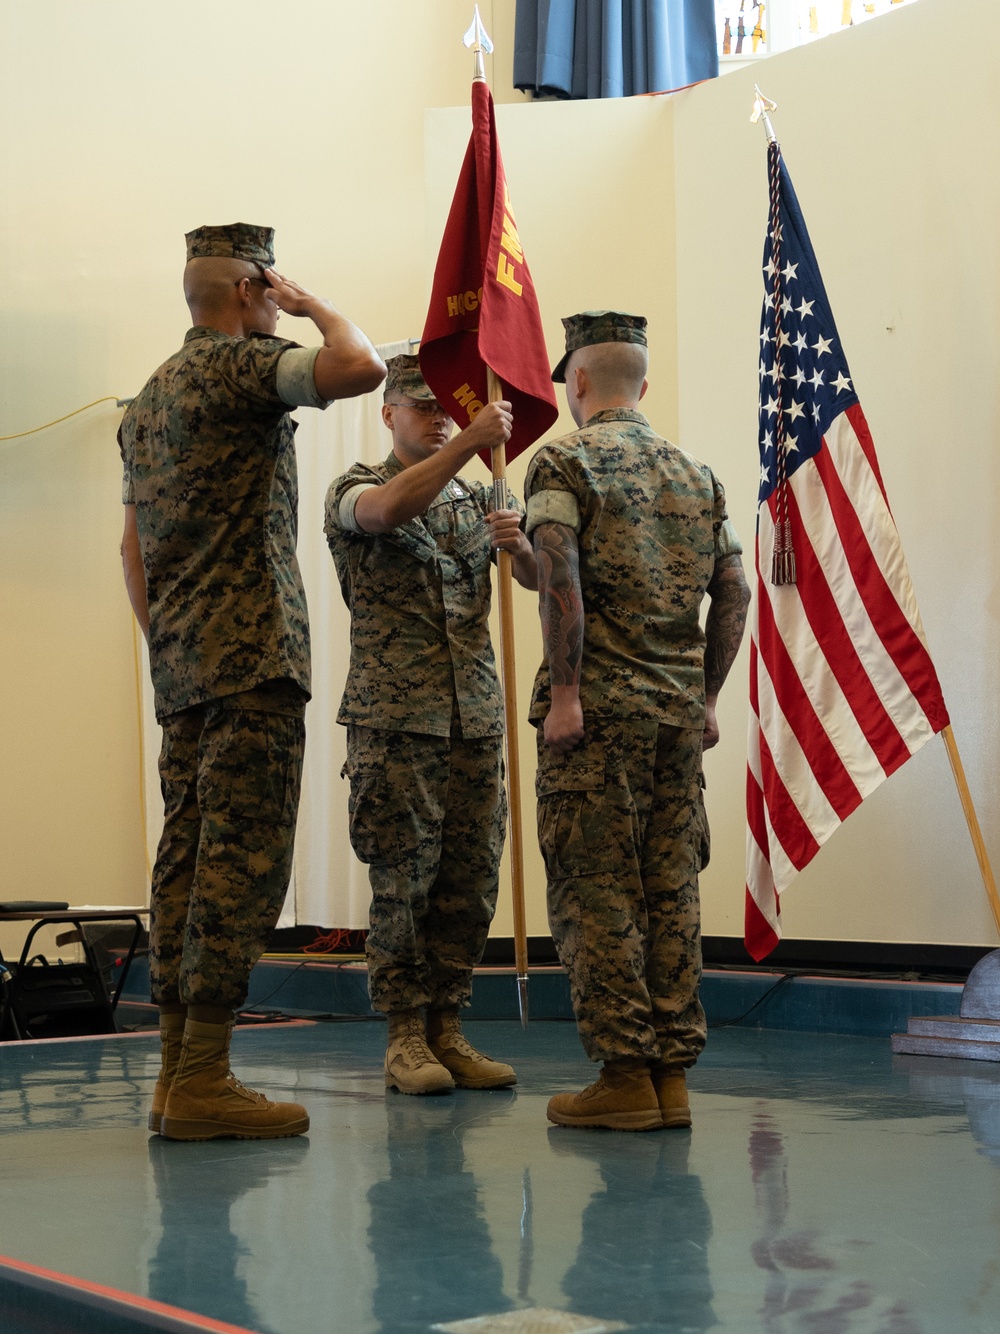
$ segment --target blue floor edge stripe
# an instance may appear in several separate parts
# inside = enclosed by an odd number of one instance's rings
[[[700,992],[710,1027],[733,1026],[877,1037],[905,1031],[910,1016],[958,1015],[963,987],[959,984],[795,976],[783,982],[784,974],[706,970]],[[308,956],[301,963],[264,959],[253,971],[247,1010],[277,1010],[296,1015],[316,1014],[343,1017],[374,1017],[368,1001],[366,971],[362,963],[341,964]],[[492,968],[476,970],[469,1020],[519,1018],[515,970]],[[531,969],[529,987],[529,1018],[534,1020],[573,1019],[568,980],[560,968]],[[134,963],[123,1004],[148,1001],[148,974],[144,959]]]

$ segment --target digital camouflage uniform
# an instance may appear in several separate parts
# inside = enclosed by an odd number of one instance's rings
[[[382,484],[403,469],[394,452],[378,466],[358,464],[332,483],[326,502],[326,532],[351,620],[351,665],[337,720],[348,727],[349,829],[356,856],[368,865],[373,898],[366,946],[373,1008],[391,1013],[427,1006],[440,1009],[469,1004],[473,969],[481,957],[495,909],[506,822],[502,753],[503,709],[488,626],[491,597],[491,546],[486,521],[491,493],[484,485],[457,477],[446,486],[424,514],[386,534],[372,535],[357,527],[352,509],[361,488]]]
[[[326,406],[316,395],[312,367],[317,351],[271,336],[234,337],[205,326],[189,330],[182,348],[155,372],[126,411],[118,437],[124,466],[123,503],[134,503],[149,607],[149,653],[157,719],[164,727],[160,770],[166,817],[152,878],[150,949],[152,997],[156,1003],[212,1004],[237,1008],[245,1001],[249,975],[277,920],[289,881],[304,745],[304,708],[309,695],[309,632],[304,592],[295,555],[297,488],[291,403]],[[232,255],[231,229],[204,228],[189,235],[188,257]],[[257,254],[246,243],[236,256],[272,264],[269,229],[247,228],[251,240],[263,238]]]
[[[581,1040],[591,1060],[633,1057],[662,1060],[674,1068],[693,1065],[705,1042],[705,1019],[697,994],[701,967],[697,874],[708,858],[708,831],[702,798],[701,757],[705,709],[702,632],[698,611],[717,560],[742,550],[726,514],[723,489],[708,468],[657,436],[639,411],[617,409],[598,413],[579,430],[536,452],[526,479],[528,533],[545,521],[563,524],[577,533],[585,623],[580,692],[586,740],[563,756],[546,746],[541,725],[550,706],[548,667],[543,662],[536,679],[529,717],[538,725],[538,833],[547,872],[550,927],[569,979]]]

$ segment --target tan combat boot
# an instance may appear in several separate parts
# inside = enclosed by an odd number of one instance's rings
[[[647,1063],[640,1058],[621,1058],[605,1062],[598,1080],[578,1094],[558,1094],[549,1101],[546,1115],[551,1122],[561,1126],[638,1131],[661,1129],[663,1124]]]
[[[659,1106],[664,1128],[689,1128],[692,1124],[684,1070],[667,1066],[657,1062],[650,1065],[650,1076]]]
[[[180,1057],[186,1014],[182,1012],[160,1014],[161,1065],[153,1093],[152,1106],[148,1119],[148,1128],[155,1134],[160,1134],[162,1117],[168,1091],[174,1077]]]
[[[427,1014],[427,1038],[430,1049],[434,1056],[451,1074],[457,1087],[468,1089],[492,1089],[510,1086],[518,1081],[512,1066],[493,1060],[473,1047],[462,1034],[457,1008],[445,1009],[428,1009]]]
[[[428,1046],[422,1015],[417,1008],[388,1014],[388,1043],[385,1061],[385,1086],[406,1094],[437,1094],[450,1092],[455,1086],[455,1082],[448,1070],[438,1061]]]
[[[186,1021],[179,1064],[167,1094],[160,1131],[164,1139],[198,1141],[220,1138],[260,1139],[286,1137],[301,1134],[309,1128],[309,1118],[304,1108],[296,1103],[272,1103],[261,1093],[245,1088],[232,1073],[229,1064],[229,1045],[233,1025],[203,1023],[190,1019]]]

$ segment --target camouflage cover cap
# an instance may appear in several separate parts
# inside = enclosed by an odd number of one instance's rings
[[[647,346],[646,329],[647,321],[645,317],[614,311],[585,311],[562,320],[566,333],[566,352],[552,372],[552,381],[564,384],[566,366],[571,354],[582,347],[603,343],[618,342],[632,343]]]
[[[202,226],[186,234],[187,260],[204,257],[232,258],[253,262],[269,268],[274,266],[273,240],[275,229],[244,223],[236,223],[222,226]]]
[[[387,372],[383,393],[384,401],[388,401],[390,395],[395,394],[419,400],[434,400],[435,396],[421,374],[418,357],[414,355],[401,354],[386,360]]]

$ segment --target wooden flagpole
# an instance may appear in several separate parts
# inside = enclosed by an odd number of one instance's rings
[[[497,561],[501,651],[501,672],[504,700],[505,728],[505,752],[510,838],[510,853],[515,960],[520,1021],[525,1029],[528,1022],[528,961],[524,888],[520,777],[511,559],[509,551],[497,550]],[[464,38],[464,44],[475,53],[475,80],[486,81],[483,55],[492,53],[492,43],[482,24],[477,4],[472,25]],[[491,450],[494,509],[506,509],[508,505],[505,444],[501,444]],[[503,400],[503,391],[500,379],[492,368],[487,366],[488,403]]]
[[[510,552],[498,549],[497,558],[502,683],[504,698],[506,778],[508,794],[515,964],[521,1025],[526,1028],[528,1020],[528,960],[524,890],[520,776],[511,560]],[[494,484],[494,508],[508,508],[505,445],[501,444],[490,451]],[[501,401],[503,394],[501,382],[492,368],[487,367],[489,402]]]
[[[944,740],[956,785],[978,862],[985,889],[997,930],[1000,935],[1000,898],[987,851],[953,731],[950,724],[943,729],[941,734]]]

